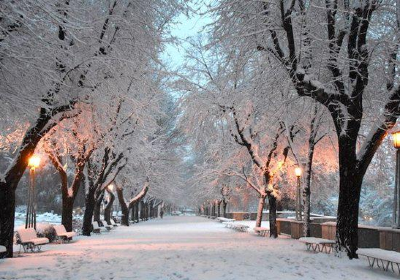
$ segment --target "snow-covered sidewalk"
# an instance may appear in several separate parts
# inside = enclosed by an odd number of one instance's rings
[[[241,233],[225,228],[223,224],[202,217],[166,217],[162,220],[154,220],[127,227],[120,227],[110,232],[90,237],[77,237],[75,242],[68,244],[51,244],[44,247],[44,252],[24,254],[18,258],[0,260],[0,279],[142,279],[146,280],[161,279],[267,279],[322,279],[326,280],[351,279],[399,279],[395,274],[369,268],[365,259],[350,261],[345,257],[341,258],[321,253],[316,254],[305,251],[304,244],[292,239],[280,238],[276,240],[260,237],[250,233]]]

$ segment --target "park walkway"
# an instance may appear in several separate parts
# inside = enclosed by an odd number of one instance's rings
[[[120,227],[112,232],[90,237],[78,237],[76,241],[70,244],[52,244],[44,247],[44,253],[28,254],[12,259],[0,260],[0,279],[141,279],[145,280],[162,279],[232,279],[280,279],[284,280],[295,279],[322,279],[327,280],[352,279],[398,279],[396,275],[369,268],[364,260],[350,261],[346,258],[338,258],[331,255],[310,253],[305,251],[304,245],[295,240],[284,238],[275,240],[259,237],[249,233],[240,233],[224,228],[222,224],[200,217],[166,217],[162,220],[153,220],[128,227]]]

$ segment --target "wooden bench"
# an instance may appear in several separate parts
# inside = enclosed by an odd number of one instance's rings
[[[217,220],[222,223],[225,222],[233,222],[236,220],[234,219],[230,219],[223,217],[218,217]]]
[[[96,233],[100,234],[101,232],[101,226],[100,228],[98,222],[94,221],[92,223],[92,232],[95,233]]]
[[[299,241],[306,244],[306,247],[308,251],[312,249],[315,252],[323,252],[330,253],[332,250],[333,245],[337,244],[334,240],[325,239],[312,237],[303,237],[299,239]]]
[[[357,254],[363,256],[367,257],[369,264],[370,267],[374,267],[375,263],[376,264],[378,268],[382,268],[385,271],[389,271],[389,266],[394,273],[395,271],[394,267],[397,267],[397,271],[400,275],[400,252],[390,251],[378,248],[363,248],[357,250]]]
[[[54,228],[56,233],[57,239],[63,242],[64,241],[68,241],[68,242],[73,239],[71,238],[77,234],[74,232],[67,232],[64,226],[65,225],[56,225],[52,227]]]
[[[222,223],[225,224],[225,227],[236,230],[237,231],[243,232],[247,232],[247,231],[249,227],[249,226],[237,223],[231,222],[226,222]]]
[[[113,226],[108,224],[107,221],[103,220],[99,221],[102,223],[103,227],[105,227],[108,231],[112,229],[113,227]]]
[[[23,247],[25,253],[29,250],[32,252],[38,252],[41,250],[41,246],[50,242],[48,238],[38,238],[37,235],[36,230],[32,228],[26,228],[28,229],[23,229],[17,230],[18,239],[18,243]]]
[[[263,236],[264,237],[268,235],[270,231],[270,229],[265,227],[256,227],[254,228],[255,234],[256,232],[259,236]]]

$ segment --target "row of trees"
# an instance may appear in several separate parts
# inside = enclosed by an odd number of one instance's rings
[[[43,0],[39,1],[24,0],[15,2],[11,0],[0,2],[0,71],[1,75],[0,96],[2,114],[0,144],[2,152],[8,161],[0,178],[0,244],[7,247],[7,257],[12,257],[12,249],[14,228],[15,192],[28,164],[28,159],[35,153],[45,154],[58,173],[61,181],[62,205],[62,222],[69,231],[72,227],[72,210],[79,188],[83,185],[85,189],[85,209],[83,234],[90,235],[92,217],[98,218],[98,205],[111,182],[131,193],[137,184],[144,185],[143,190],[133,194],[133,201],[139,201],[146,193],[162,195],[165,201],[174,196],[165,190],[172,181],[160,179],[161,174],[178,174],[175,167],[179,160],[168,140],[173,117],[166,115],[172,101],[163,89],[164,76],[158,57],[164,43],[168,40],[168,23],[185,7],[179,0],[151,1],[110,0],[98,1],[64,0],[54,1]],[[149,190],[149,180],[153,187]]]
[[[400,4],[393,0],[346,1],[332,0],[324,1],[284,0],[258,1],[227,1],[221,0],[210,3],[209,12],[214,21],[209,27],[209,36],[193,40],[186,69],[192,74],[180,82],[180,89],[187,91],[183,104],[186,112],[182,125],[195,139],[193,147],[198,154],[198,181],[205,180],[211,185],[220,186],[226,178],[234,176],[256,192],[260,201],[258,211],[257,226],[260,222],[265,200],[269,201],[271,235],[276,237],[276,204],[284,193],[294,193],[294,166],[302,166],[304,171],[305,232],[309,233],[310,199],[311,178],[315,184],[325,184],[331,171],[338,170],[339,198],[337,216],[337,241],[339,246],[347,251],[349,258],[357,257],[359,205],[362,183],[370,163],[389,131],[395,126],[400,109],[400,91],[398,70],[399,16]]]

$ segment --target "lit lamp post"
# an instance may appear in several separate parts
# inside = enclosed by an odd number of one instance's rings
[[[28,165],[30,168],[30,182],[28,192],[28,200],[26,217],[25,228],[32,228],[36,229],[36,203],[35,182],[35,172],[36,168],[38,168],[40,164],[40,157],[33,155],[33,156],[29,158]]]
[[[399,131],[392,133],[393,143],[393,144],[396,149],[396,165],[395,182],[394,197],[393,218],[393,228],[400,228],[400,131]]]
[[[301,192],[300,179],[302,174],[302,170],[300,167],[296,167],[295,170],[295,174],[297,178],[297,186],[296,203],[296,220],[300,221],[302,220],[301,207]]]

